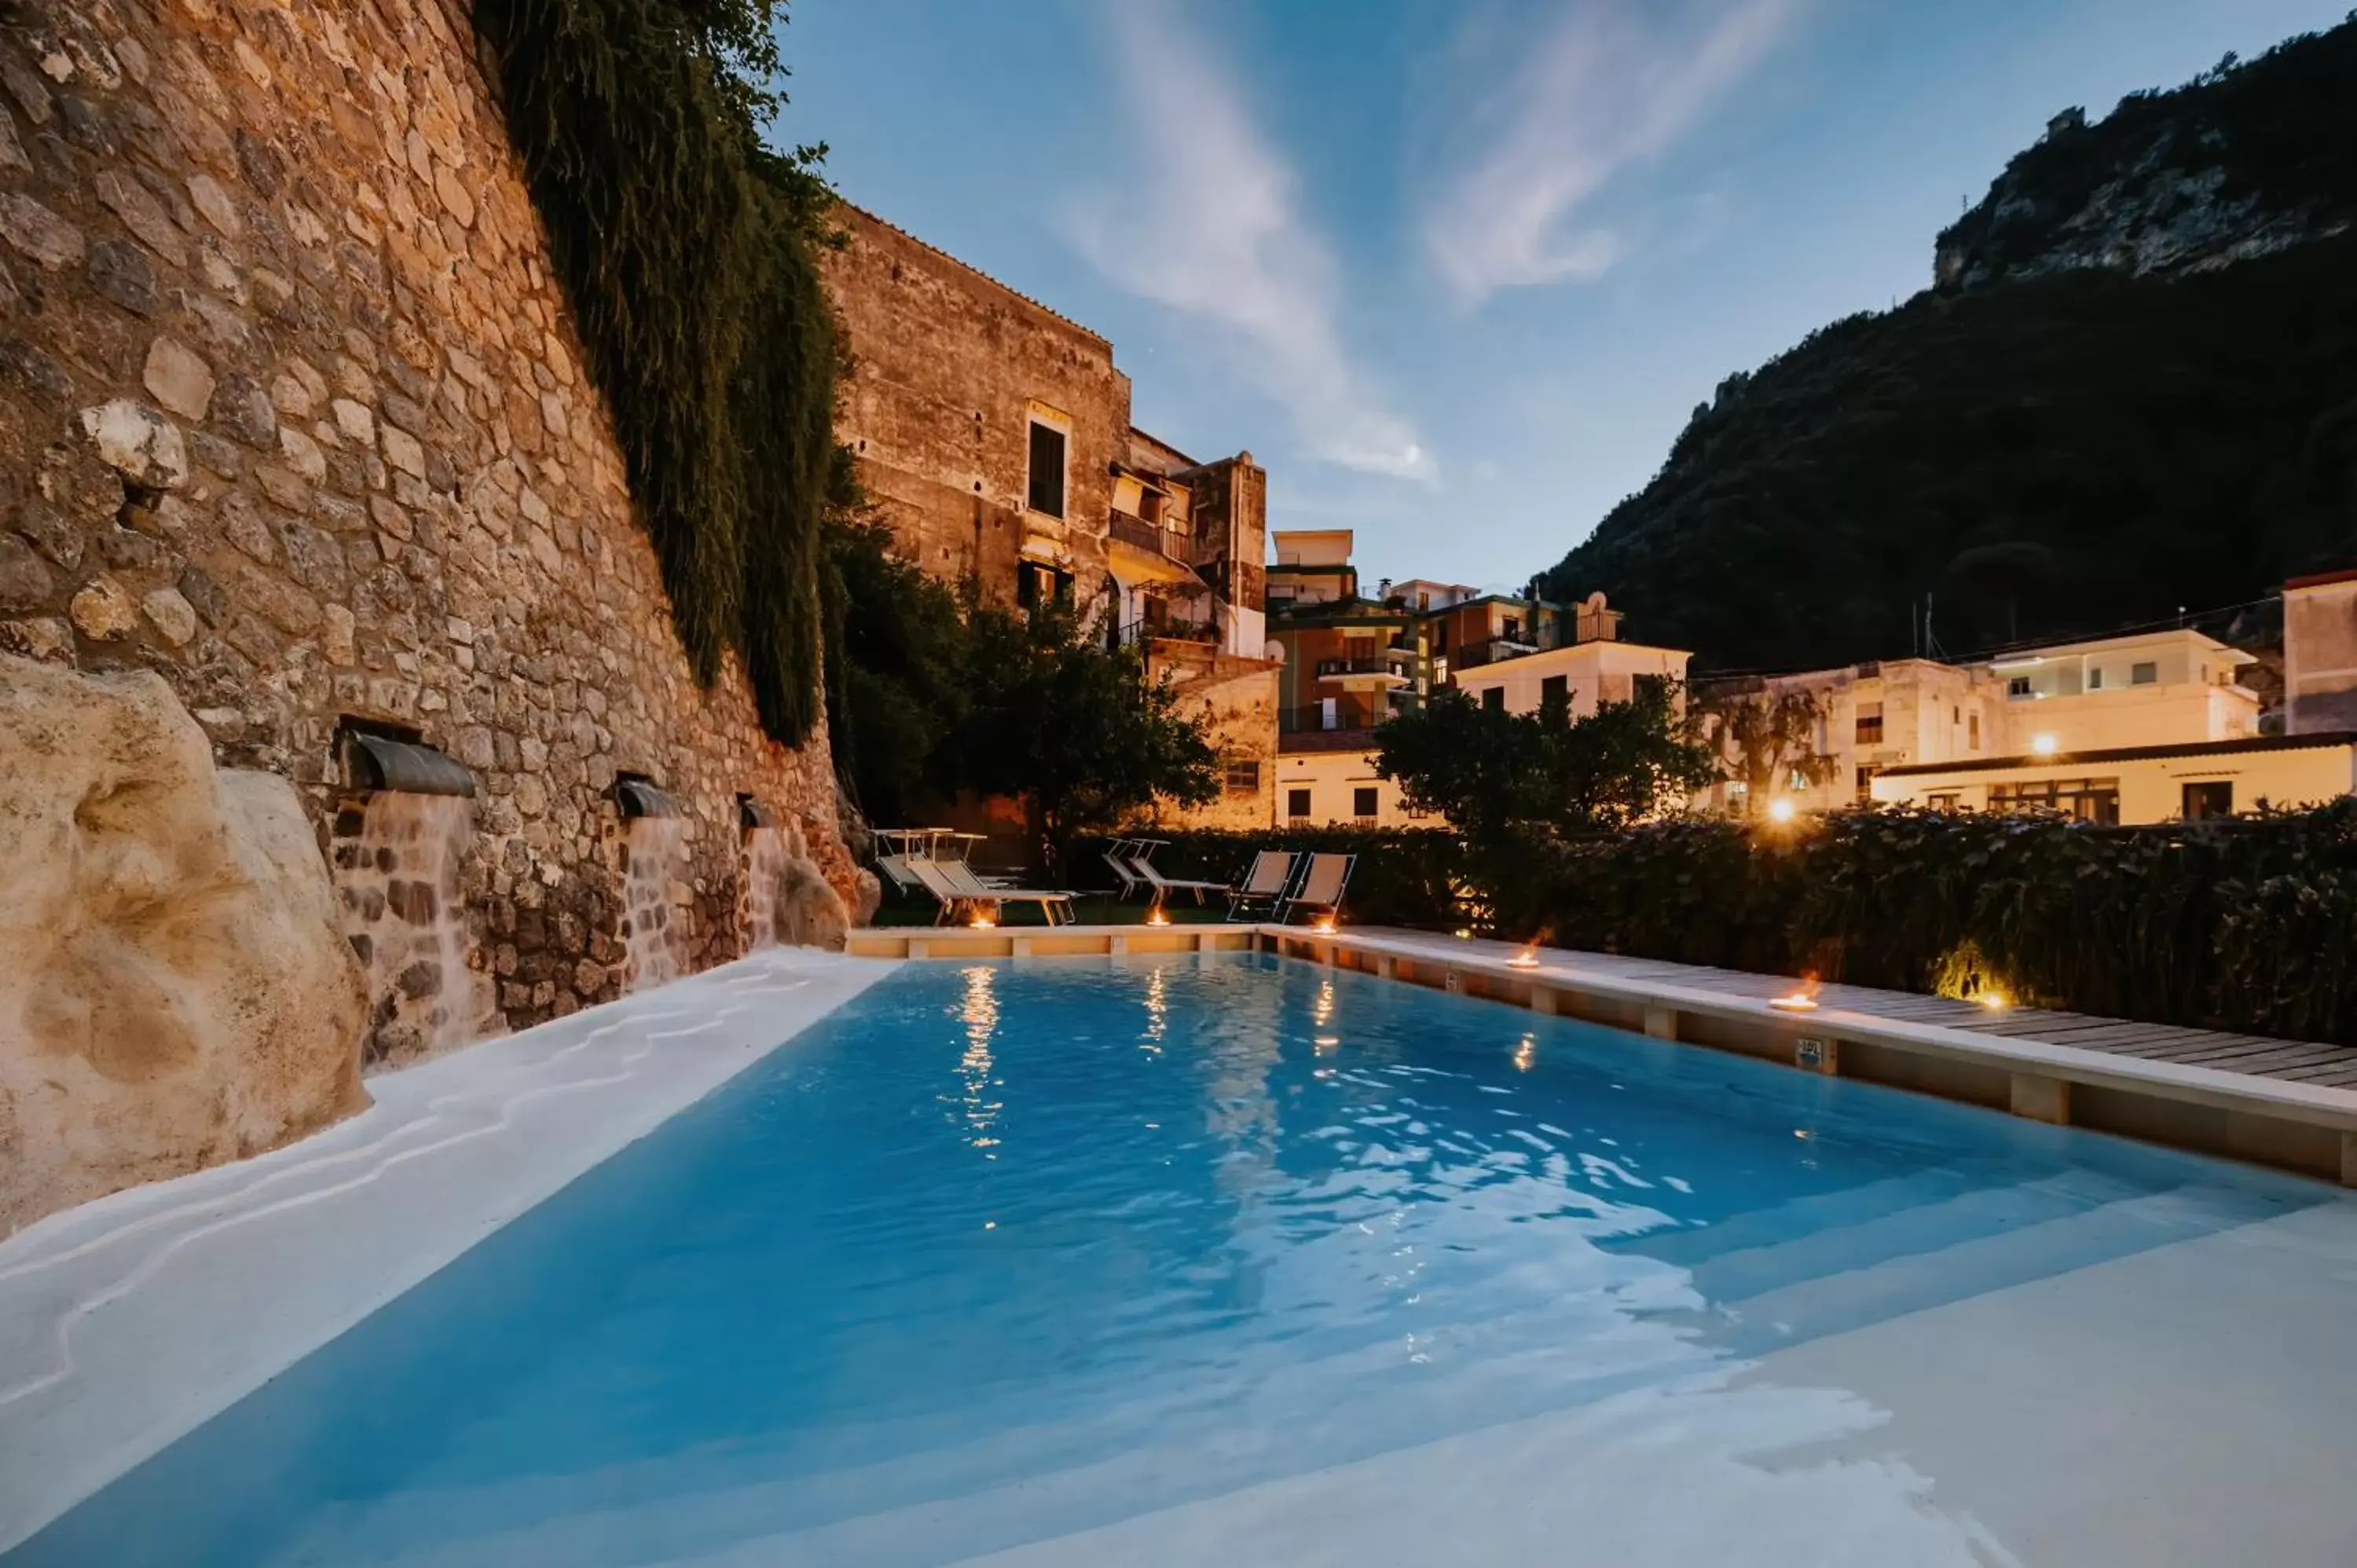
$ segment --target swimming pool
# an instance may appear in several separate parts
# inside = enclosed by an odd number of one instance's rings
[[[0,1558],[10,1568],[59,1564],[1164,1563],[2346,1563],[2357,1541],[2345,1326],[2357,1320],[2357,1207],[2326,1186],[1263,956],[909,964]]]

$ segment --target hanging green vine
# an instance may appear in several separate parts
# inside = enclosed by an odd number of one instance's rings
[[[815,261],[831,195],[815,171],[815,149],[782,158],[761,146],[759,130],[775,106],[777,0],[474,0],[475,22],[496,67],[506,116],[597,380],[611,408],[640,517],[656,547],[677,630],[699,680],[710,683],[731,650],[742,660],[768,733],[791,745],[808,736],[821,710],[820,525],[826,502],[836,348]]]

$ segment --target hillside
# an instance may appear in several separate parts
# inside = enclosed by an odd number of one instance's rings
[[[1893,310],[1835,322],[1754,372],[1731,377],[1688,424],[1656,477],[1543,577],[1553,597],[1606,590],[1646,640],[1690,647],[1712,668],[1787,668],[1899,654],[1912,647],[1910,605],[1932,595],[1941,642],[1956,650],[2026,637],[2090,632],[2263,596],[2290,573],[2357,560],[2357,233],[2337,233],[2328,158],[2230,133],[2227,145],[2271,147],[2264,163],[2238,156],[2216,182],[2235,219],[2179,220],[2178,233],[2206,233],[2201,252],[2106,249],[2104,264],[2086,264],[2087,213],[2123,210],[2116,168],[2147,165],[2133,149],[2192,137],[2216,149],[2219,109],[2258,73],[2338,71],[2342,91],[2307,120],[2330,119],[2344,142],[2357,124],[2357,26],[2346,26],[2170,94],[2136,98],[2099,125],[2049,137],[2119,137],[2066,169],[2038,148],[2015,159],[1987,201],[1942,239],[1956,276]]]
[[[1938,237],[1934,274],[1941,287],[1970,287],[2062,270],[2101,266],[2139,274],[2224,265],[2345,231],[2357,213],[2357,27],[2347,24],[2326,33],[2295,38],[2247,64],[2227,64],[2174,91],[2131,94],[2101,122],[2089,125],[2076,109],[2059,114],[2040,142],[2013,157],[1984,199]]]

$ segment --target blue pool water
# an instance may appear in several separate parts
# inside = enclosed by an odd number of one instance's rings
[[[946,1563],[1016,1549],[1456,1438],[1721,1380],[1740,1361],[2339,1200],[2312,1183],[1265,957],[910,965],[48,1527],[6,1565],[237,1564]],[[1662,1472],[1680,1466],[1684,1434],[1663,1438]]]

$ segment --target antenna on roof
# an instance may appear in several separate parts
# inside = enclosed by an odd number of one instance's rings
[[[1945,661],[1947,657],[1933,630],[1933,596],[1928,594],[1925,597],[1921,636],[1923,657],[1935,660]]]

